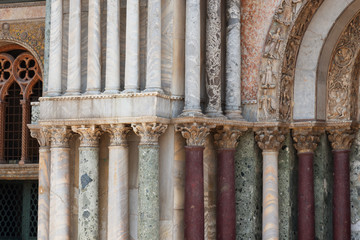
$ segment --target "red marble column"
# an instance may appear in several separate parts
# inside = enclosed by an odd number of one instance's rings
[[[298,180],[298,240],[315,240],[315,215],[314,204],[315,206],[314,197],[314,185],[313,166],[314,152],[301,153],[301,151],[298,155],[299,159]]]
[[[217,240],[235,240],[236,234],[236,219],[235,196],[235,168],[234,161],[235,149],[218,149],[218,172],[217,187],[218,191],[217,200]]]
[[[350,177],[349,156],[350,150],[333,150],[334,172],[334,177],[333,200],[333,240],[351,240],[351,226],[350,203]]]

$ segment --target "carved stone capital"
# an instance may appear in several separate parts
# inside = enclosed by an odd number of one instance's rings
[[[284,133],[285,135],[285,129],[284,129],[277,127],[263,127],[265,128],[261,128],[255,129],[256,136],[255,134],[255,139],[257,142],[259,147],[264,151],[279,151],[285,138]]]
[[[298,153],[313,153],[316,149],[320,140],[320,134],[322,133],[311,128],[302,128],[300,129],[295,129],[293,130],[293,134],[294,146]]]
[[[182,135],[186,140],[187,146],[195,146],[204,147],[206,138],[210,132],[210,129],[215,126],[211,126],[207,125],[204,123],[187,123],[183,124],[179,124],[174,127],[176,127],[176,131],[180,131]]]
[[[141,145],[158,145],[158,139],[160,135],[164,133],[168,126],[160,123],[136,123],[131,125],[135,134],[141,137],[140,144]]]
[[[237,141],[244,131],[248,129],[241,129],[236,127],[228,126],[224,126],[223,128],[217,129],[214,135],[214,142],[218,149],[235,149],[238,143],[238,141]]]
[[[350,150],[352,143],[355,137],[354,131],[352,129],[348,128],[334,128],[336,129],[332,129],[328,130],[329,136],[328,134],[328,138],[331,143],[333,150]]]
[[[99,138],[101,134],[101,132],[99,128],[94,125],[86,126],[84,125],[80,125],[82,126],[72,126],[72,131],[79,134],[80,136],[80,146],[83,147],[98,147],[99,143]]]
[[[102,125],[101,127],[104,132],[108,132],[110,135],[110,145],[113,146],[127,146],[126,136],[132,128],[125,126],[125,124],[111,124],[109,125]]]
[[[37,139],[40,146],[41,147],[49,147],[50,145],[50,138],[51,134],[48,128],[44,127],[39,127],[41,128],[31,128],[30,131],[31,137],[35,138]]]
[[[51,138],[51,147],[58,147],[60,148],[65,147],[63,148],[69,147],[68,142],[69,144],[69,140],[72,134],[70,129],[66,126],[58,126],[56,127],[51,127],[49,130],[49,131],[51,135],[50,140]]]

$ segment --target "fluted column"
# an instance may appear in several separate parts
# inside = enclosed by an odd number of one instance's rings
[[[126,23],[126,45],[125,68],[125,88],[124,92],[139,92],[139,48],[140,50],[139,43],[140,36],[139,29],[139,0],[128,0],[126,9],[127,13],[126,18],[127,18]]]
[[[138,179],[139,183],[138,196],[138,240],[160,239],[159,230],[160,226],[159,221],[160,208],[159,193],[159,146],[158,139],[161,134],[165,132],[167,126],[159,123],[140,123],[136,124],[132,124],[132,128],[137,135],[140,136],[139,153],[139,166]]]
[[[76,95],[80,94],[81,86],[81,0],[69,0],[70,7],[69,12],[69,17],[68,52],[68,60],[67,81],[67,86],[66,95]]]
[[[200,0],[186,0],[186,15],[185,48],[185,106],[183,111],[182,116],[202,116],[200,104],[200,90],[201,68],[200,64],[201,54],[201,25],[200,6],[201,8]]]
[[[128,197],[129,159],[126,137],[130,129],[121,123],[120,125],[102,126],[103,130],[110,133],[109,160],[108,192],[108,218],[107,233],[108,239],[112,239],[127,240],[129,236],[129,221],[128,223],[129,215],[128,210],[129,206]]]
[[[105,93],[110,94],[115,94],[119,92],[120,88],[120,0],[107,0],[107,17],[106,48],[106,68],[105,89]]]
[[[241,134],[241,130],[238,128],[229,126],[225,126],[219,130],[214,134],[215,144],[217,147],[218,161],[217,192],[217,212],[216,231],[218,240],[235,240],[236,236],[236,215],[235,192],[235,149],[237,145],[237,141]]]
[[[40,146],[39,151],[39,174],[38,211],[38,231],[37,229],[38,240],[49,240],[49,218],[50,196],[50,159],[51,155],[50,148],[50,134],[47,128],[31,128],[31,136],[38,140]]]
[[[335,128],[329,130],[329,139],[331,143],[333,150],[334,172],[333,199],[333,240],[351,240],[351,225],[350,202],[350,167],[349,158],[351,145],[354,139],[354,135],[353,131],[349,128]]]
[[[227,16],[226,31],[226,95],[226,101],[225,110],[226,116],[230,119],[242,120],[241,99],[241,59],[240,36],[240,0],[227,0],[226,11]]]
[[[78,239],[95,240],[99,239],[99,222],[98,218],[99,212],[99,196],[98,192],[99,188],[99,142],[100,130],[93,125],[89,126],[73,126],[72,130],[80,135],[79,160],[79,185],[78,220]]]
[[[279,208],[278,185],[278,156],[279,150],[285,138],[283,130],[277,127],[266,127],[268,128],[256,129],[256,134],[255,138],[259,146],[262,150],[263,160],[263,201],[262,240],[275,240],[279,239]]]
[[[51,163],[50,186],[50,207],[49,238],[51,240],[70,240],[70,168],[70,162],[69,160],[70,156],[69,139],[71,135],[70,130],[65,126],[61,127],[54,127],[49,130],[51,134]]]
[[[101,42],[100,19],[100,15],[101,11],[100,6],[100,0],[90,0],[88,10],[88,35],[87,68],[87,83],[86,94],[99,94],[101,87],[101,64],[100,60],[101,54]]]
[[[186,139],[187,146],[185,148],[186,153],[185,186],[185,200],[184,221],[185,239],[190,240],[204,240],[204,184],[203,161],[203,154],[206,137],[210,132],[210,127],[205,124],[189,123],[187,124],[180,124],[176,126],[176,130],[181,132],[182,136]]]
[[[304,128],[300,129],[294,129],[293,133],[294,145],[297,151],[298,159],[298,228],[298,240],[315,240],[315,215],[314,180],[314,169],[313,165],[314,157],[314,153],[320,141],[319,132],[314,131],[312,128]]]
[[[162,93],[163,91],[161,87],[161,11],[161,0],[148,0],[148,15],[147,38],[147,60],[146,83],[146,87],[145,92],[158,92]]]

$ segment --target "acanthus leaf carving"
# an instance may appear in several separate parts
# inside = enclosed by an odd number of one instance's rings
[[[264,151],[279,151],[285,138],[284,134],[286,133],[286,130],[282,128],[278,127],[266,127],[262,128],[256,128],[255,130],[256,136],[255,134],[255,139],[257,142],[259,147]]]
[[[158,145],[158,139],[162,133],[163,134],[166,131],[167,125],[160,123],[132,123],[131,126],[136,135],[140,136],[141,140],[140,141],[140,145]]]
[[[47,127],[42,127],[38,128],[31,128],[30,130],[30,134],[33,138],[37,139],[38,143],[39,143],[40,147],[48,147],[50,146],[51,134],[51,133]]]
[[[99,140],[101,133],[100,129],[94,125],[88,125],[90,126],[82,125],[80,126],[72,126],[72,131],[79,134],[80,136],[80,146],[83,147],[98,147],[99,143]]]
[[[328,130],[329,133],[328,138],[331,143],[332,149],[335,150],[350,150],[353,140],[354,142],[355,136],[354,132],[353,130],[349,128],[336,127]]]
[[[204,123],[187,123],[183,124],[179,124],[175,126],[177,131],[181,132],[182,136],[186,139],[187,146],[200,147],[204,147],[206,138],[209,134],[210,133],[210,129],[216,127],[214,126],[210,126]]]
[[[245,129],[231,126],[224,126],[224,127],[216,129],[216,131],[214,135],[214,142],[218,149],[235,149],[238,143],[239,136],[240,137],[243,133],[243,132],[247,130],[245,127]]]
[[[316,149],[320,140],[320,136],[321,132],[318,130],[311,128],[302,128],[298,129],[293,129],[293,134],[294,146],[298,153],[303,153],[314,152]]]
[[[51,141],[51,147],[57,147],[61,148],[62,147],[66,147],[70,146],[68,144],[70,139],[72,135],[71,130],[66,126],[54,126],[50,128],[49,131],[51,135],[50,137]]]
[[[101,127],[104,132],[108,132],[110,135],[110,145],[113,146],[127,146],[127,143],[126,138],[131,129],[130,127],[129,127],[124,124],[111,124],[109,125],[102,125]]]

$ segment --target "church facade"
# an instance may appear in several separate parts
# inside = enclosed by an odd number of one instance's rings
[[[360,0],[271,0],[267,1],[233,0],[6,0],[0,2],[0,210],[0,239],[95,239],[167,240],[314,239],[360,239],[360,137],[358,133],[360,60]]]

